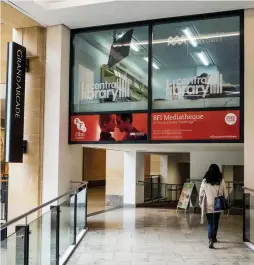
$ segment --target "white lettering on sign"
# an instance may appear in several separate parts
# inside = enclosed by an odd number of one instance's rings
[[[204,115],[202,114],[188,114],[184,113],[182,114],[157,114],[153,115],[153,121],[170,121],[193,120],[193,121],[198,120],[202,120],[204,119]]]
[[[236,124],[237,120],[237,116],[233,113],[228,113],[225,117],[225,123],[228,125],[232,126],[232,125]]]
[[[103,99],[107,99],[112,98],[112,101],[115,101],[120,98],[126,98],[130,97],[130,80],[128,79],[117,79],[117,81],[115,82],[109,83],[107,82],[103,83],[87,84],[83,82],[81,83],[81,87],[80,100],[90,100]]]
[[[166,80],[166,96],[171,98],[174,99],[179,99],[179,96],[192,96],[199,95],[203,98],[204,98],[208,95],[215,94],[222,94],[223,91],[222,86],[222,74],[219,74],[218,82],[215,84],[208,84],[208,81],[209,77],[196,77],[196,76],[188,78],[178,79],[170,81],[171,80]]]
[[[22,75],[21,71],[22,65],[21,66],[23,54],[21,50],[17,50],[17,63],[16,68],[17,66],[16,81],[15,98],[15,118],[21,118],[21,108],[20,104],[21,98],[21,84],[22,80],[21,73]]]

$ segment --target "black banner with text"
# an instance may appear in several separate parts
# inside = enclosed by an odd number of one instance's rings
[[[5,143],[5,161],[8,162],[20,163],[23,162],[23,140],[24,118],[24,108],[25,86],[25,75],[26,53],[26,48],[14,42],[10,42],[8,45],[7,72],[6,97],[6,120]]]

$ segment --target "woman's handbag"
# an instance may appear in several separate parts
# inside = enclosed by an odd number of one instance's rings
[[[215,197],[214,202],[214,211],[220,211],[227,210],[229,209],[229,205],[228,202],[224,196],[219,196],[220,185],[219,187],[217,197]]]

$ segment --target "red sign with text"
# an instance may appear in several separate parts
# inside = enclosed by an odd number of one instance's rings
[[[129,113],[124,113],[122,114],[111,114],[89,115],[80,115],[71,117],[71,142],[104,142],[127,141],[147,141],[147,113],[137,113],[133,114]]]
[[[152,115],[152,130],[151,139],[154,140],[186,140],[239,140],[240,136],[240,111],[236,110],[228,111],[204,111],[182,112],[176,112],[154,113]]]

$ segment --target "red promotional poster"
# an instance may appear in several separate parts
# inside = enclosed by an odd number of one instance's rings
[[[80,115],[71,117],[71,142],[92,142],[99,141],[104,142],[127,141],[147,141],[147,113],[137,113],[133,114],[129,113],[125,113],[123,114],[111,114],[89,115]]]
[[[152,114],[152,132],[151,139],[154,140],[212,140],[240,140],[240,113],[238,110],[226,111],[204,111],[182,112],[177,112],[155,113]]]

